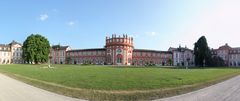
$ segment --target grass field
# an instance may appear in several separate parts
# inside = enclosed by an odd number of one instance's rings
[[[228,69],[224,68],[220,69],[213,68],[209,69],[171,69],[155,67],[147,68],[138,68],[102,66],[90,66],[68,65],[52,65],[56,68],[41,68],[45,65],[0,65],[0,72],[13,76],[18,79],[22,80],[26,82],[45,89],[70,96],[88,99],[97,100],[109,100],[113,99],[126,100],[153,99],[152,98],[164,97],[164,91],[175,88],[176,94],[182,91],[177,91],[187,89],[193,89],[201,88],[202,85],[209,85],[215,82],[218,82],[227,78],[231,77],[240,73],[240,69]],[[66,88],[58,91],[59,87]],[[155,95],[157,94],[163,94],[161,95]]]

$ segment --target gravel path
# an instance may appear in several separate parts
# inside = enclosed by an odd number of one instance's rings
[[[233,78],[223,82],[219,83],[215,85],[210,86],[196,91],[185,94],[172,97],[162,99],[154,100],[155,101],[240,101],[240,76],[237,76]]]
[[[0,101],[84,101],[84,100],[72,98],[57,94],[38,88],[32,86],[21,82],[6,76],[2,74],[0,74]]]

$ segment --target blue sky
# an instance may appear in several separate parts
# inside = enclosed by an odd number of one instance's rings
[[[126,34],[134,37],[134,48],[162,50],[166,50],[170,47],[186,46],[192,49],[194,44],[200,36],[204,35],[208,38],[209,47],[216,48],[227,43],[231,46],[236,47],[240,47],[240,42],[238,37],[240,36],[240,13],[239,9],[240,1],[236,0],[20,0],[5,0],[0,2],[0,10],[1,14],[0,21],[0,39],[1,37],[0,43],[8,43],[14,40],[21,42],[25,40],[27,36],[33,33],[38,33],[48,38],[51,44],[55,44],[68,45],[75,49],[76,48],[80,49],[87,48],[102,48],[105,43],[105,37],[115,33],[119,35]]]

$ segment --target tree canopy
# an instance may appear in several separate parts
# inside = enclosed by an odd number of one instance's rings
[[[207,39],[206,40],[205,36],[201,36],[203,37],[200,37],[196,43],[194,45],[194,50],[195,60],[195,64],[196,66],[200,66],[209,65],[211,61],[211,54],[210,50],[208,46]]]
[[[46,63],[48,61],[49,57],[50,49],[50,45],[48,39],[43,36],[42,36],[39,34],[30,34],[32,35],[28,36],[26,40],[24,41],[23,46],[22,48],[23,52],[22,56],[25,62],[30,63],[36,63],[34,64],[42,63]]]

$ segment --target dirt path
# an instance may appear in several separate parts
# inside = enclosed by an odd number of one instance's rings
[[[185,94],[177,96],[162,99],[154,100],[155,101],[240,101],[240,76],[237,76],[233,78],[218,84],[205,88],[192,92]]]
[[[85,101],[83,100],[72,98],[57,94],[38,88],[32,86],[21,82],[6,76],[2,74],[0,74],[0,101]]]

